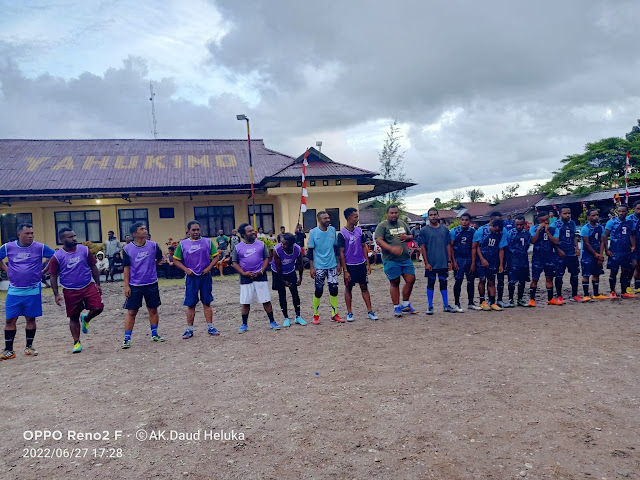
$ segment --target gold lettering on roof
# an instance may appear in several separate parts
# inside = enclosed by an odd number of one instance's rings
[[[53,168],[53,170],[61,170],[59,169],[73,170],[74,166],[72,157],[71,156],[67,156],[56,164]]]
[[[136,168],[138,160],[138,156],[131,156],[130,159],[129,163],[125,165],[124,162],[125,157],[123,156],[117,156],[116,159],[114,167],[118,169],[127,169]]]
[[[228,155],[216,155],[216,163],[218,167],[236,167],[237,165],[236,157],[234,155],[230,155],[226,154]]]
[[[144,168],[146,169],[150,169],[154,167],[155,166],[159,168],[166,168],[164,164],[160,161],[166,156],[164,155],[156,156],[148,155],[147,154]]]
[[[83,170],[87,170],[91,169],[94,164],[97,164],[99,169],[105,169],[107,166],[110,159],[110,156],[103,156],[101,160],[100,161],[96,161],[94,156],[87,156],[87,157],[82,168]]]
[[[198,158],[198,157],[189,154],[188,159],[188,166],[189,168],[193,168],[195,164],[201,165],[208,168],[210,166],[209,161],[209,155],[203,155],[203,156]]]
[[[51,157],[41,157],[37,158],[29,157],[27,158],[26,158],[28,165],[27,172],[31,172],[36,170],[38,166],[50,158]]]
[[[181,168],[182,166],[182,155],[174,155],[174,168]]]

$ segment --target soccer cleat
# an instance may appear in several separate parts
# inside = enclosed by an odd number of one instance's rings
[[[546,303],[549,305],[554,305],[559,306],[563,305],[562,301],[561,303],[557,298],[553,298]]]
[[[246,324],[242,324],[240,328],[239,328],[237,332],[238,334],[242,334],[248,331],[248,325]]]
[[[38,354],[38,353],[34,348],[33,346],[26,346],[24,350],[24,355],[29,356],[37,356]]]
[[[456,305],[453,307],[452,308],[455,313],[464,313],[464,310],[462,309],[460,305]]]
[[[610,297],[603,294],[599,294],[599,295],[592,297],[595,300],[600,300],[609,299]]]
[[[194,335],[192,330],[187,330],[183,333],[182,338],[183,339],[188,339],[192,337]]]
[[[332,316],[332,321],[334,321],[338,323],[344,323],[345,321],[345,320],[341,318],[337,313],[336,315]]]
[[[374,312],[368,312],[368,318],[371,320],[378,320],[378,317],[376,316]]]
[[[557,297],[557,301],[561,303],[559,304],[564,304],[565,302],[563,296],[561,296],[561,295]]]
[[[633,288],[629,286],[628,288],[627,286],[626,293],[632,294],[636,293],[635,292],[634,288]]]
[[[509,301],[505,303],[504,308],[515,308],[516,306],[516,302],[513,300],[509,300]]]
[[[450,306],[448,305],[446,305],[443,310],[444,312],[449,313],[456,313],[456,310]]]
[[[16,356],[15,351],[5,350],[1,353],[0,354],[0,361],[11,359],[15,358]]]
[[[129,339],[125,339],[121,347],[123,349],[129,349],[131,346],[131,341]]]
[[[638,289],[635,289],[635,293],[640,293],[640,288],[636,288]]]
[[[165,339],[159,335],[155,334],[157,335],[152,336],[152,341],[157,342],[165,342]]]
[[[585,302],[593,302],[593,299],[589,296],[584,296],[583,298],[582,296],[582,301]]]
[[[625,293],[621,295],[621,297],[626,299],[629,298],[637,298],[638,296],[636,294],[632,293]]]
[[[428,307],[426,313],[428,315],[433,315],[434,313],[434,307]]]
[[[615,291],[612,291],[610,294],[609,298],[612,299],[618,299],[618,297]]]
[[[508,302],[498,301],[496,305],[502,308],[509,308],[508,306]]]
[[[354,316],[352,312],[348,312],[346,320],[348,322],[353,322],[354,320]]]
[[[534,299],[530,299],[527,305],[529,307],[536,307],[536,301]]]
[[[317,325],[321,323],[320,322],[319,315],[314,315],[313,317],[313,321],[312,323]]]
[[[408,305],[404,306],[402,306],[402,311],[403,313],[416,314],[419,312],[413,308],[410,303]]]
[[[397,317],[401,317],[403,316],[402,307],[403,306],[394,306],[394,316]]]
[[[523,299],[519,299],[517,302],[517,306],[522,307],[528,307],[529,305],[527,301]]]
[[[470,303],[468,306],[468,310],[482,310],[482,308],[474,303]]]
[[[493,304],[490,306],[491,310],[497,311],[501,311],[504,309],[497,304]]]
[[[283,328],[289,328],[291,323],[289,318],[285,318],[282,325]]]
[[[275,330],[279,330],[280,328],[280,326],[275,321],[271,321],[269,324],[271,329]]]
[[[80,342],[79,341],[75,343],[73,348],[72,353],[79,353],[82,351],[82,347]]]
[[[303,326],[307,325],[307,322],[303,320],[300,316],[296,316],[295,323],[299,324],[299,325]]]
[[[491,308],[487,302],[485,301],[483,302],[482,302],[480,306],[483,311],[490,311],[491,309]]]
[[[570,300],[571,302],[582,303],[586,301],[579,295],[575,295],[577,296],[573,296]]]
[[[81,322],[81,330],[83,334],[87,334],[88,332],[89,322],[86,321],[87,315],[88,314],[81,314],[80,320]]]
[[[208,328],[208,334],[212,336],[219,336],[220,334],[220,333],[215,327],[212,327]]]

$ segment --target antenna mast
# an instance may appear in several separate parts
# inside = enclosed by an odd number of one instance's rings
[[[157,129],[157,121],[156,116],[154,99],[155,95],[151,81],[150,82],[150,98],[152,114],[153,128],[153,132],[154,139],[157,139],[158,134]]]

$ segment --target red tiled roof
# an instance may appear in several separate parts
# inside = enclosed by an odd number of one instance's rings
[[[473,217],[477,217],[487,215],[495,209],[489,203],[483,202],[476,202],[472,203],[461,203],[460,205],[466,209],[466,213],[469,213]]]
[[[161,190],[201,190],[250,185],[248,147],[247,140],[115,140],[0,140],[0,195],[18,196],[22,193],[48,192],[71,193],[89,190],[93,192]],[[266,178],[277,173],[295,162],[295,158],[266,148],[262,140],[252,140],[252,155],[255,184],[259,184]]]

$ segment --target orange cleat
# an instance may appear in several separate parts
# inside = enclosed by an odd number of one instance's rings
[[[587,301],[589,301],[578,295],[577,295],[571,298],[572,303],[573,302],[581,303]],[[585,297],[588,298],[590,297]]]
[[[530,299],[528,303],[528,307],[535,307],[536,305],[536,301],[534,299]]]
[[[549,305],[555,305],[560,306],[564,304],[558,300],[559,299],[553,298],[546,303]]]

